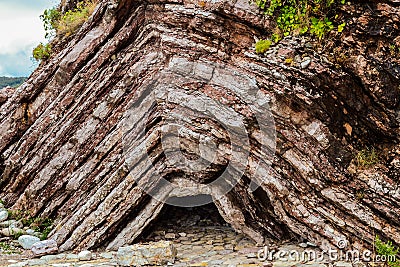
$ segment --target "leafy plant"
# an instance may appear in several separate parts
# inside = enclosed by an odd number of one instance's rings
[[[363,149],[357,153],[356,158],[356,162],[357,166],[363,168],[367,168],[371,167],[375,165],[379,162],[379,158],[377,153],[375,149],[374,148],[370,149],[371,148],[365,148],[367,149]]]
[[[56,8],[46,9],[40,17],[43,22],[45,31],[45,37],[48,39],[55,36],[62,37],[67,37],[73,34],[90,16],[93,12],[97,4],[96,0],[84,1],[78,3],[75,9],[67,11],[64,15]],[[51,54],[51,44],[46,44],[40,43],[33,51],[33,58],[37,60],[45,60],[49,58]]]
[[[34,230],[41,233],[40,239],[43,240],[47,239],[48,235],[51,231],[53,227],[54,220],[53,220],[49,218],[35,218],[31,224],[30,227]]]
[[[345,4],[345,0],[255,0],[255,4],[263,10],[266,15],[274,17],[277,27],[276,31],[271,36],[271,41],[275,43],[280,41],[284,37],[291,35],[300,35],[309,34],[315,36],[320,40],[335,28],[334,24],[332,20],[337,19],[338,15],[334,16],[334,11],[338,3]],[[337,26],[337,30],[339,33],[343,31],[346,24],[343,22]]]
[[[32,54],[34,59],[38,61],[43,60],[45,60],[49,58],[51,54],[51,45],[49,44],[45,44],[41,43],[36,47],[34,48]]]
[[[11,219],[18,220],[16,221],[21,220],[27,217],[30,217],[30,213],[26,211],[18,210],[8,210],[8,217]]]
[[[310,33],[314,35],[320,40],[325,36],[325,34],[329,32],[334,29],[333,23],[327,18],[322,19],[318,19],[314,17],[311,19]]]
[[[51,8],[53,9],[46,9],[42,15],[40,15],[40,17],[44,24],[45,33],[45,37],[48,39],[54,36],[55,32],[58,27],[58,23],[59,23],[61,17],[61,13],[55,8]]]
[[[344,22],[338,25],[338,30],[336,30],[340,33],[341,33],[346,25],[346,23]]]
[[[21,236],[24,234],[22,230],[20,230],[14,233],[13,234],[13,238],[16,240]]]
[[[61,17],[57,23],[56,29],[57,33],[63,35],[67,37],[74,33],[90,16],[93,12],[96,6],[96,2],[92,1],[86,1],[78,3],[76,8],[68,11],[63,15]]]
[[[6,254],[20,253],[15,249],[16,248],[11,247],[11,245],[5,242],[0,242],[0,252]]]
[[[50,218],[32,217],[30,213],[28,211],[18,210],[8,210],[9,215],[10,219],[21,221],[23,225],[28,227],[37,232],[41,233],[40,239],[43,240],[47,239],[48,234],[50,233],[53,227],[54,220]],[[20,233],[14,233],[14,238],[17,239],[20,235]]]
[[[256,51],[256,53],[265,53],[270,47],[272,43],[272,41],[270,40],[260,40],[256,43],[255,47]]]
[[[389,267],[400,267],[400,261],[396,258],[399,253],[399,248],[395,248],[393,244],[390,240],[386,242],[386,243],[380,240],[379,236],[376,236],[375,240],[375,244],[376,252],[379,254],[377,255],[386,256],[387,261]]]

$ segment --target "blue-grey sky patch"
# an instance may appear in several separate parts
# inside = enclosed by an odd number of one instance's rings
[[[44,35],[43,24],[39,17],[43,13],[44,9],[56,6],[60,2],[55,0],[0,0],[0,76],[29,76],[36,66],[31,58],[33,48],[41,42],[46,42]]]

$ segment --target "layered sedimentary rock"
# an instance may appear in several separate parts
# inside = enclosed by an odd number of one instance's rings
[[[342,7],[341,15],[349,23],[343,35],[334,37],[337,42],[332,54],[299,38],[286,38],[263,55],[256,54],[253,47],[256,39],[272,31],[273,23],[248,1],[110,1],[102,0],[91,17],[74,36],[59,43],[50,59],[42,64],[21,87],[15,90],[0,91],[0,189],[0,198],[15,209],[29,210],[32,215],[57,218],[57,224],[50,235],[59,245],[61,250],[107,247],[113,249],[132,243],[157,216],[165,203],[181,205],[199,205],[213,200],[222,216],[236,231],[244,233],[261,244],[267,239],[303,238],[323,247],[338,246],[370,247],[377,235],[400,244],[400,187],[399,106],[400,88],[398,59],[390,56],[390,47],[399,33],[399,3],[395,1],[360,2]],[[353,160],[358,150],[368,146],[374,146],[380,154],[380,163],[369,169],[358,169]],[[340,56],[342,67],[334,64]],[[64,5],[73,6],[73,1],[65,1]],[[294,59],[289,66],[285,58]],[[191,199],[181,197],[199,195]]]

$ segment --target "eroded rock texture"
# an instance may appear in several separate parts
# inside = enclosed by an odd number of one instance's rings
[[[62,250],[90,248],[105,246],[112,248],[131,243],[159,213],[165,200],[198,192],[211,195],[223,218],[237,230],[262,243],[266,239],[304,238],[325,248],[343,241],[356,247],[370,247],[376,234],[400,244],[399,133],[399,104],[400,88],[398,59],[390,56],[389,46],[399,34],[399,3],[395,1],[362,2],[342,7],[342,14],[349,26],[342,36],[337,36],[333,55],[325,51],[318,53],[303,40],[295,38],[286,39],[262,56],[254,53],[254,39],[273,30],[273,23],[246,1],[110,1],[102,0],[92,16],[72,38],[59,44],[54,55],[37,69],[25,84],[15,90],[1,93],[0,139],[0,197],[15,209],[29,210],[34,215],[56,217],[58,222],[50,237],[56,240]],[[357,170],[352,161],[357,151],[367,146],[374,146],[381,154],[381,163],[370,170]],[[294,58],[294,65],[284,64],[287,57]],[[336,67],[334,60],[340,57],[343,67]],[[64,5],[73,6],[74,1],[63,1]]]

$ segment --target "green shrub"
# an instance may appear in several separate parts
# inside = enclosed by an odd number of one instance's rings
[[[55,8],[51,8],[53,9],[46,9],[42,15],[40,15],[40,17],[44,24],[45,33],[45,37],[48,39],[54,36],[56,30],[61,17],[61,13]]]
[[[46,33],[46,38],[52,37],[55,33],[57,37],[58,36],[63,35],[67,37],[74,33],[89,17],[93,12],[96,6],[97,2],[93,0],[91,1],[83,1],[78,3],[75,9],[70,10],[63,14],[56,8],[46,9],[40,17],[42,19]]]
[[[40,237],[41,241],[47,239],[48,234],[50,233],[53,227],[54,220],[50,218],[33,217],[28,211],[18,210],[8,210],[9,218],[12,219],[16,220],[21,221],[23,225],[32,229],[33,230],[41,233]],[[22,233],[15,233],[13,238],[17,239],[21,234]]]
[[[300,35],[309,34],[321,40],[324,36],[335,28],[332,20],[338,17],[334,14],[334,10],[338,3],[344,4],[346,0],[265,0],[255,0],[256,5],[262,9],[266,15],[274,17],[277,27],[276,31],[271,35],[271,41],[277,42],[284,37],[291,35]],[[337,26],[337,32],[342,32],[346,24],[342,23]]]
[[[53,220],[49,218],[34,218],[33,222],[29,225],[32,229],[36,231],[41,233],[40,238],[42,240],[43,240],[47,239],[48,235],[51,231],[53,227],[54,220]]]
[[[272,43],[272,41],[270,40],[261,40],[257,41],[257,42],[255,46],[256,52],[257,53],[264,53],[268,50]]]
[[[57,34],[63,35],[67,37],[74,33],[90,16],[93,12],[96,6],[96,2],[92,1],[87,1],[83,2],[79,2],[76,8],[72,10],[67,11],[59,20],[56,25],[57,25],[56,30]]]
[[[356,158],[356,163],[358,167],[364,168],[368,168],[373,166],[379,163],[379,158],[377,153],[375,149],[374,148],[370,149],[371,148],[365,148],[367,149],[363,149],[357,153]]]
[[[35,49],[34,47],[32,54],[34,59],[38,61],[43,60],[45,60],[49,58],[51,54],[51,46],[50,44],[46,44],[40,43]]]
[[[329,32],[334,29],[333,23],[327,18],[322,19],[318,19],[314,17],[311,19],[310,33],[314,35],[320,40],[325,36],[325,34]]]
[[[17,253],[19,254],[20,252],[14,248],[9,244],[5,242],[0,242],[0,254],[13,254]]]
[[[377,254],[382,256],[386,256],[388,262],[387,262],[389,267],[400,267],[400,261],[396,258],[399,253],[399,248],[395,248],[390,240],[385,243],[380,240],[379,236],[376,236],[375,241],[375,246]]]

